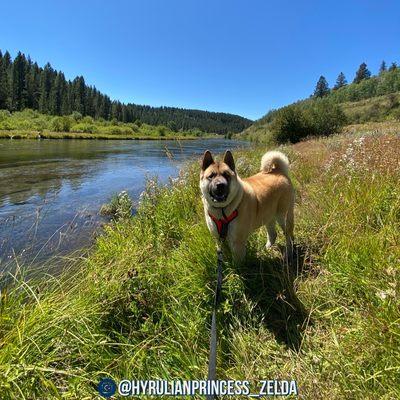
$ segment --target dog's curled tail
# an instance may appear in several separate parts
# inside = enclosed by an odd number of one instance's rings
[[[263,156],[261,160],[261,171],[266,173],[270,173],[274,172],[284,174],[282,175],[288,176],[289,164],[288,158],[282,153],[278,151],[267,151]]]

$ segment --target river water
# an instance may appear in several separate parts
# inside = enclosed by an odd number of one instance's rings
[[[125,189],[136,202],[145,186],[146,179],[156,177],[163,183],[168,182],[168,178],[176,176],[182,163],[187,160],[198,158],[207,148],[218,154],[226,150],[249,146],[246,142],[233,141],[222,139],[201,139],[182,141],[169,140],[165,141],[73,140],[0,140],[0,272],[16,264],[30,265],[43,262],[51,257],[68,254],[89,245],[93,240],[94,234],[105,219],[99,215],[100,206],[109,201],[113,194]]]

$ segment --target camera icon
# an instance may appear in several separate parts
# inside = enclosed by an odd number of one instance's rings
[[[108,398],[115,394],[117,388],[116,384],[114,380],[110,378],[105,378],[101,379],[97,387],[98,391],[100,395],[106,398]]]

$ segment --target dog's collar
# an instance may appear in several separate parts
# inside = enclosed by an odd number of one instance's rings
[[[233,220],[238,216],[238,212],[236,208],[229,216],[226,216],[224,211],[223,208],[221,209],[223,216],[223,217],[219,219],[213,215],[209,212],[208,214],[215,224],[220,238],[222,240],[223,240],[227,237],[229,223]]]

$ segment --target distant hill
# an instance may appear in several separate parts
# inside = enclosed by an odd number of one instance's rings
[[[241,116],[225,113],[205,111],[172,107],[154,107],[130,103],[124,104],[118,101],[113,101],[94,87],[86,84],[82,75],[72,80],[67,80],[62,72],[55,70],[48,62],[43,68],[20,52],[13,60],[7,51],[3,54],[0,50],[0,109],[5,109],[11,111],[20,111],[26,108],[37,110],[42,113],[54,115],[69,115],[75,112],[98,119],[115,120],[128,123],[138,121],[151,125],[163,125],[175,132],[180,131],[200,130],[204,132],[224,134],[240,132],[251,125],[252,121]]]
[[[277,122],[277,118],[287,117],[288,111],[297,111],[296,117],[303,117],[307,119],[308,114],[313,114],[313,118],[321,120],[332,117],[329,113],[334,109],[341,111],[344,116],[342,124],[352,124],[383,121],[400,120],[400,68],[393,63],[390,70],[384,70],[375,76],[370,76],[369,70],[359,81],[349,84],[345,83],[343,74],[339,75],[341,85],[332,89],[328,87],[325,78],[321,77],[317,84],[314,95],[307,99],[302,100],[285,107],[270,111],[238,136],[257,141],[268,141],[272,135],[276,135],[276,126],[282,127]],[[298,135],[299,139],[307,135],[307,128]],[[292,129],[296,131],[297,125],[290,120]],[[333,132],[324,132],[322,128],[317,134],[328,134]],[[316,134],[310,130],[309,135]],[[292,121],[295,118],[291,114]],[[327,124],[319,124],[325,126]]]

